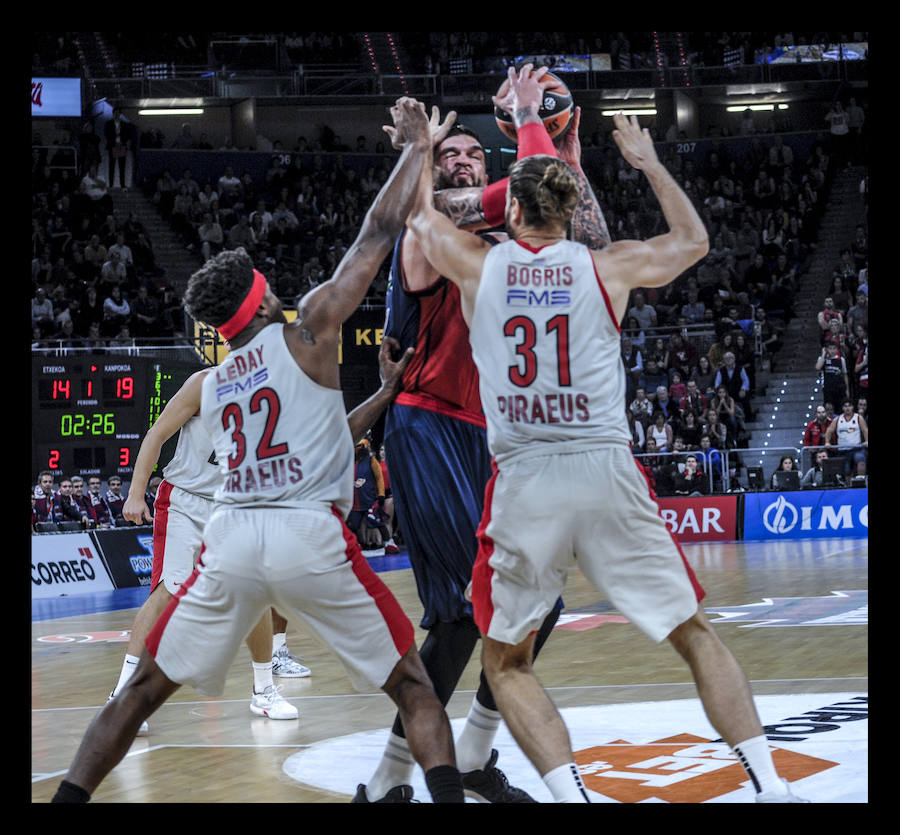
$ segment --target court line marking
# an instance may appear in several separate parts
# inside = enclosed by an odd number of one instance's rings
[[[607,685],[582,685],[547,687],[547,691],[578,690],[602,690],[609,689],[675,687],[681,686],[696,687],[693,681],[680,682],[644,683]],[[749,684],[786,683],[867,681],[869,676],[846,676],[802,679],[777,679],[751,680]],[[288,695],[284,697],[289,701],[298,700],[308,701],[319,700],[357,698],[387,698],[385,693],[348,693],[346,694],[320,695]],[[201,705],[248,704],[250,699],[221,699],[211,698],[207,700],[166,702],[160,707]],[[59,712],[71,710],[99,710],[105,703],[100,705],[78,706],[32,709],[32,713]],[[454,690],[454,695],[474,694],[478,690]]]

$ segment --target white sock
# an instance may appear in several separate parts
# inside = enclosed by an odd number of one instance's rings
[[[132,676],[140,659],[135,656],[126,654],[125,657],[118,682],[113,692],[113,696],[117,694]]]
[[[757,793],[764,792],[786,793],[787,789],[775,770],[771,752],[766,736],[762,735],[744,741],[734,746],[733,750],[750,778]]]
[[[476,697],[472,703],[465,725],[455,745],[458,770],[462,772],[483,769],[490,758],[494,740],[502,718],[498,711],[488,709],[479,703]]]
[[[545,784],[554,797],[554,802],[561,803],[589,803],[588,795],[575,763],[571,762],[562,765],[546,773],[542,778]]]
[[[375,802],[385,795],[388,791],[396,786],[410,784],[412,776],[416,763],[410,752],[406,739],[391,732],[381,760],[372,777],[366,785],[366,793],[371,803]]]
[[[252,660],[251,664],[253,671],[253,692],[259,694],[264,692],[267,687],[274,685],[272,672],[273,666],[272,661],[266,662],[253,662]]]
[[[273,635],[273,656],[277,650],[286,645],[286,633],[277,633]]]

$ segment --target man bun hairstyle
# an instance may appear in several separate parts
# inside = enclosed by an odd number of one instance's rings
[[[578,200],[578,182],[572,169],[560,159],[546,155],[535,155],[516,162],[509,170],[509,187],[511,196],[517,199],[522,209],[525,222],[530,225],[558,224],[565,225],[573,215]]]
[[[190,277],[184,296],[184,307],[194,320],[216,328],[231,319],[247,296],[254,279],[254,263],[244,248],[240,247],[233,250],[224,250],[209,260]]]

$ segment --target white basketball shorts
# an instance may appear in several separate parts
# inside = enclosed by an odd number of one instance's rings
[[[204,530],[205,548],[191,577],[183,584],[148,636],[147,648],[167,677],[213,697],[222,693],[226,673],[242,643],[268,607],[273,606],[285,617],[302,619],[341,660],[356,690],[381,688],[402,656],[413,646],[414,628],[390,591],[369,566],[356,540],[334,508],[234,508],[218,505]]]
[[[473,572],[472,593],[475,620],[481,631],[496,641],[516,645],[537,629],[564,589],[570,570],[577,564],[582,573],[627,618],[657,643],[695,613],[704,593],[661,517],[651,490],[627,445],[618,443],[572,448],[557,442],[546,449],[540,446],[499,463],[487,488],[483,520],[479,529],[479,552]]]
[[[212,513],[214,505],[211,498],[205,498],[177,487],[164,480],[159,485],[154,506],[153,545],[153,560],[151,580],[151,593],[161,581],[171,594],[175,594],[192,573],[203,545],[203,530]]]

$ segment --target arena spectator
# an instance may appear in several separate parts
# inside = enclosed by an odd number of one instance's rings
[[[852,401],[846,398],[841,404],[841,413],[832,420],[826,431],[826,446],[835,447],[845,462],[845,475],[850,476],[865,476],[867,472],[868,427],[864,418],[857,414]]]
[[[651,424],[647,428],[646,432],[648,445],[650,440],[654,441],[656,451],[660,453],[670,452],[673,447],[674,434],[671,424],[667,422],[665,413],[656,409],[653,415]]]
[[[718,370],[714,382],[714,386],[717,391],[723,385],[727,392],[742,409],[746,418],[751,421],[753,412],[751,406],[750,383],[749,378],[744,370],[737,367],[735,354],[731,351],[726,351],[723,356],[723,366]]]
[[[79,475],[74,475],[71,479],[73,488],[72,493],[72,500],[78,507],[83,520],[84,527],[88,528],[92,528],[94,524],[94,517],[90,510],[89,503],[85,493],[85,483],[83,478]]]
[[[856,304],[851,307],[848,311],[846,319],[846,326],[852,333],[859,324],[868,331],[868,299],[866,293],[857,292],[856,297]]]
[[[824,478],[824,461],[828,459],[829,455],[828,450],[823,447],[815,450],[814,459],[813,463],[806,471],[801,479],[801,487],[822,487]]]
[[[713,368],[707,355],[701,354],[698,358],[696,368],[693,370],[688,378],[688,382],[695,382],[698,392],[708,399],[714,392],[714,383],[717,370]]]
[[[703,434],[709,435],[711,445],[720,450],[725,450],[730,448],[730,441],[727,426],[720,419],[718,414],[714,409],[710,408],[706,412],[702,426]]]
[[[35,292],[34,296],[31,300],[31,324],[33,329],[37,328],[39,333],[43,336],[47,336],[54,331],[55,327],[54,310],[52,302],[48,297],[45,288],[39,286]]]
[[[130,320],[131,310],[129,302],[123,295],[120,287],[116,284],[110,290],[103,302],[103,320],[101,328],[102,333],[107,336],[112,336],[118,333],[123,324],[128,324]]]
[[[690,410],[683,413],[679,429],[679,434],[683,441],[685,448],[689,450],[695,450],[699,448],[702,432],[702,428],[698,414]]]
[[[706,411],[708,405],[708,401],[705,395],[698,386],[697,380],[693,377],[688,379],[685,388],[685,393],[678,405],[683,417],[686,417],[687,413],[692,412],[697,418]]]
[[[833,294],[825,298],[823,308],[817,315],[817,320],[821,333],[821,337],[820,341],[824,341],[826,333],[830,330],[831,321],[837,321],[842,328],[843,326],[843,315],[840,309],[836,306]],[[840,277],[835,280],[841,282]]]
[[[675,495],[692,496],[703,496],[709,494],[709,487],[707,479],[699,466],[697,455],[690,452],[684,459],[684,469],[675,477],[674,490]]]
[[[33,517],[37,522],[51,521],[52,503],[55,495],[54,486],[54,478],[52,472],[46,470],[39,473],[37,483],[32,491],[34,499],[33,510]]]
[[[59,482],[59,490],[53,496],[51,504],[51,520],[58,525],[64,522],[75,522],[87,528],[87,512],[83,510],[75,500],[73,494],[73,484],[71,479],[67,477],[62,477]]]
[[[841,402],[850,396],[850,384],[846,358],[838,355],[838,345],[832,341],[823,347],[815,365],[816,371],[821,374],[823,399],[833,402]]]
[[[112,475],[107,479],[108,489],[104,497],[106,504],[109,509],[113,525],[118,520],[122,519],[122,512],[127,496],[122,493],[122,479],[117,475]]]
[[[630,402],[633,399],[638,380],[643,369],[643,361],[641,352],[634,345],[630,336],[623,334],[621,338],[621,354],[626,376],[626,402]]]
[[[647,333],[653,330],[658,325],[658,318],[657,313],[654,307],[646,303],[646,299],[643,292],[637,291],[634,295],[634,303],[631,308],[627,311],[626,316],[635,319],[642,330]]]
[[[778,466],[771,476],[769,485],[770,489],[784,489],[785,485],[782,479],[781,473],[788,472],[797,472],[796,463],[791,455],[782,455]]]
[[[687,381],[696,365],[700,354],[692,341],[684,337],[679,333],[673,333],[669,340],[667,355],[667,370],[670,374],[674,371],[678,371],[683,381]]]
[[[701,432],[699,444],[699,448],[696,453],[701,470],[712,474],[713,486],[714,489],[722,489],[723,485],[724,461],[722,454],[712,443],[712,440],[708,433]]]

